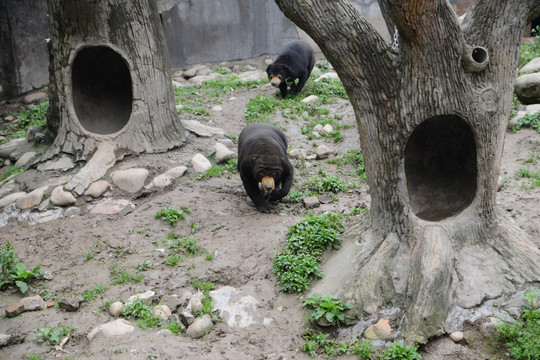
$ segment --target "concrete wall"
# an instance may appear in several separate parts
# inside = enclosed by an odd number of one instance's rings
[[[37,88],[43,87],[49,81],[48,68],[48,53],[45,39],[49,37],[49,31],[47,15],[47,5],[46,0],[0,0],[0,99],[14,97]]]
[[[159,7],[169,52],[171,67],[175,69],[181,69],[193,64],[200,63],[250,59],[265,54],[277,54],[285,42],[300,38],[311,41],[307,35],[299,29],[282,14],[273,0],[156,0]],[[18,96],[33,89],[42,87],[48,83],[48,57],[45,40],[49,35],[46,0],[0,0],[0,100]],[[387,41],[391,40],[383,20],[376,0],[350,0],[357,9],[368,19]],[[456,9],[456,4],[462,5],[471,0],[450,0]]]

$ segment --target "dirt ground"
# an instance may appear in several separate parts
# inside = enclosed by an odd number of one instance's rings
[[[210,157],[217,138],[199,138],[191,133],[184,146],[161,154],[146,154],[126,157],[115,165],[104,178],[112,183],[110,172],[121,169],[140,167],[148,169],[152,177],[178,165],[188,165],[188,172],[171,186],[161,190],[130,195],[114,188],[105,195],[112,199],[128,198],[137,206],[127,215],[92,215],[87,211],[97,200],[80,196],[76,202],[82,213],[35,226],[13,221],[0,230],[0,245],[11,241],[20,260],[30,267],[39,264],[53,278],[33,285],[52,294],[56,300],[78,296],[96,284],[107,284],[107,290],[94,301],[85,302],[77,312],[67,312],[54,307],[41,311],[24,313],[14,318],[0,317],[0,333],[25,335],[23,343],[0,349],[0,359],[17,359],[40,353],[42,359],[266,359],[309,359],[300,349],[303,332],[309,325],[301,305],[303,296],[281,292],[271,271],[272,257],[281,250],[286,240],[285,234],[289,227],[303,218],[309,212],[301,204],[284,201],[274,206],[275,213],[260,214],[248,200],[238,174],[201,180],[190,165],[190,158],[198,151]],[[193,279],[211,281],[218,287],[229,285],[258,300],[261,317],[273,319],[269,325],[257,324],[244,328],[229,328],[225,322],[218,322],[207,336],[196,340],[183,336],[162,336],[154,329],[136,329],[135,333],[111,339],[99,338],[89,342],[85,336],[94,328],[115,319],[99,308],[105,301],[112,299],[124,300],[136,293],[153,290],[165,301],[169,296],[193,289]],[[514,174],[520,167],[538,171],[539,165],[523,161],[540,153],[540,133],[525,128],[517,133],[507,132],[502,168],[505,182],[498,196],[499,205],[540,244],[540,195],[538,189],[528,190],[521,185],[527,179],[515,179]],[[369,207],[370,199],[366,183],[350,175],[354,168],[345,166],[341,169],[320,159],[302,162],[293,161],[296,173],[292,191],[323,169],[328,174],[356,184],[354,188],[336,195],[334,200],[312,210],[318,214],[328,211],[347,213],[356,207]],[[304,120],[289,120],[278,114],[272,121],[285,129],[291,148],[314,149],[314,145],[327,144],[333,151],[332,157],[360,148],[352,106],[346,99],[324,106],[341,117],[343,141],[334,144],[321,139],[309,140],[299,131]],[[423,359],[476,360],[504,358],[490,347],[481,325],[468,326],[468,340],[456,345],[446,336],[433,340],[421,349]],[[254,89],[236,90],[221,96],[223,110],[196,119],[206,124],[224,129],[235,138],[246,124],[244,112],[249,99],[259,94],[273,95],[276,91],[267,84]],[[170,233],[195,236],[198,244],[214,256],[210,261],[203,255],[187,258],[176,266],[165,265],[165,258],[159,250]],[[51,351],[50,347],[35,341],[34,336],[41,327],[74,326],[74,334],[61,351]],[[17,183],[25,191],[50,183],[62,183],[75,173],[43,173],[31,169],[17,176]],[[153,264],[140,283],[112,284],[110,267],[116,264],[132,272],[144,259]],[[154,218],[156,212],[166,206],[186,206],[192,213],[173,228]],[[4,307],[20,300],[21,294],[11,289],[0,292],[0,315],[4,315]],[[182,115],[186,119],[195,117]]]

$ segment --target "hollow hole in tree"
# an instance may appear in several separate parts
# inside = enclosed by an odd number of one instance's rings
[[[77,53],[72,66],[72,97],[74,109],[80,123],[87,131],[98,134],[110,134],[121,130],[128,122],[131,116],[133,96],[131,75],[127,63],[121,55],[109,47],[105,46],[84,47]]]
[[[484,49],[480,47],[477,47],[472,50],[472,57],[475,62],[479,64],[483,64],[488,59],[488,55],[485,49]]]
[[[460,213],[473,201],[477,186],[477,169],[476,146],[473,133],[469,125],[461,118],[454,116],[441,116],[424,121],[413,131],[406,145],[405,152],[405,170],[410,207],[419,218],[430,221],[438,221]]]

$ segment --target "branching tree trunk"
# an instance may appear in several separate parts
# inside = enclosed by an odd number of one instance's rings
[[[155,2],[151,0],[122,1],[118,0],[96,1],[48,0],[51,33],[50,52],[51,98],[48,125],[57,135],[54,143],[42,159],[47,159],[62,152],[74,155],[76,160],[86,160],[104,143],[115,152],[117,158],[130,153],[163,151],[182,144],[185,137],[185,132],[179,121],[175,108],[168,53]]]
[[[388,306],[398,306],[404,311],[400,331],[407,342],[426,342],[428,338],[460,326],[451,320],[460,310],[473,308],[486,300],[513,293],[520,287],[540,280],[540,252],[537,244],[496,208],[496,195],[506,126],[510,111],[520,43],[527,21],[540,11],[540,0],[492,0],[474,1],[461,25],[447,0],[379,0],[385,18],[394,22],[399,31],[399,49],[394,51],[358,11],[345,0],[275,0],[281,10],[317,43],[342,80],[355,112],[372,202],[371,209],[360,221],[349,228],[344,245],[325,265],[325,278],[318,283],[313,291],[333,295],[354,303],[357,314],[375,314]]]

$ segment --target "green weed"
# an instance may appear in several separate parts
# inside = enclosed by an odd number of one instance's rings
[[[533,113],[526,113],[523,117],[519,118],[517,122],[512,129],[513,132],[516,132],[523,128],[530,128],[540,133],[540,110],[539,112]]]
[[[46,114],[49,104],[48,100],[45,100],[40,103],[36,105],[30,105],[27,110],[23,111],[16,115],[17,121],[9,124],[6,130],[0,134],[17,138],[21,138],[26,137],[28,128],[33,127],[44,125],[46,122]]]
[[[87,302],[95,300],[98,296],[102,294],[107,290],[107,286],[102,284],[95,284],[89,289],[84,291],[82,295],[82,298]]]
[[[38,342],[46,343],[53,347],[61,342],[63,338],[70,335],[74,331],[74,327],[69,327],[64,326],[52,328],[48,327],[44,328],[40,328],[34,337]]]
[[[352,165],[356,167],[354,175],[365,181],[366,177],[365,168],[363,156],[361,150],[357,149],[351,149],[346,154],[338,156],[332,159],[328,160],[327,159],[327,163],[336,165],[339,169],[343,166],[348,164]]]
[[[322,277],[322,273],[319,269],[318,264],[324,250],[332,248],[337,249],[340,243],[339,235],[344,230],[344,225],[339,215],[334,213],[327,213],[320,216],[314,216],[310,214],[304,219],[298,223],[290,227],[286,234],[288,241],[286,247],[278,254],[273,259],[272,271],[277,277],[282,290],[286,292],[290,292],[294,291],[299,292],[306,290],[313,279]]]
[[[534,35],[534,41],[530,43],[525,43],[521,45],[518,64],[519,69],[530,61],[535,58],[540,57],[540,42],[539,33],[536,28]]]
[[[523,360],[538,359],[538,354],[540,354],[540,308],[528,307],[523,307],[521,316],[513,323],[500,322],[496,327],[495,340],[499,343],[505,345],[508,350],[507,356],[511,356],[514,360]],[[533,288],[529,290],[525,296],[531,306],[534,301],[538,301],[540,294],[540,289]]]
[[[144,275],[137,275],[130,272],[116,265],[112,265],[110,268],[110,272],[112,277],[112,283],[115,284],[123,284],[127,282],[132,282],[136,283],[140,282],[144,279]]]
[[[161,323],[161,318],[152,314],[152,309],[140,299],[137,299],[132,302],[125,305],[122,311],[122,316],[127,318],[136,320],[138,324],[142,329],[154,327]]]
[[[214,290],[214,284],[210,282],[194,279],[192,282],[194,288],[200,290],[204,295],[202,302],[203,307],[201,311],[193,314],[196,317],[201,316],[205,314],[208,314],[212,316],[213,305],[212,304],[212,300],[209,294],[210,291]]]
[[[179,264],[180,262],[180,258],[177,254],[169,256],[165,261],[165,264],[171,266],[175,266]]]
[[[516,173],[514,177],[517,179],[528,179],[529,181],[521,184],[521,187],[525,189],[535,189],[535,188],[540,186],[540,171],[534,172],[528,169],[520,168]]]
[[[169,225],[174,226],[176,225],[178,221],[183,220],[185,217],[186,210],[187,208],[183,210],[177,210],[172,207],[165,207],[156,212],[155,217],[157,219],[161,219],[164,223]]]
[[[202,180],[214,177],[219,177],[225,175],[229,177],[233,174],[237,172],[237,165],[238,159],[229,159],[225,165],[214,165],[208,170],[203,174],[198,177],[199,180]]]
[[[0,182],[1,182],[5,180],[11,176],[14,175],[25,172],[23,168],[11,167],[9,167],[0,177]]]
[[[140,272],[149,270],[152,266],[150,260],[146,259],[140,263],[138,264],[136,269]]]
[[[306,301],[302,305],[303,308],[312,309],[308,316],[308,321],[315,324],[319,319],[324,317],[329,323],[335,326],[341,325],[344,321],[344,313],[352,308],[352,305],[342,303],[340,299],[337,299],[330,296],[322,297],[318,295],[310,295]]]
[[[2,289],[15,285],[23,294],[27,292],[29,288],[28,283],[35,279],[43,278],[43,273],[39,265],[30,270],[23,263],[19,261],[15,254],[12,244],[8,241],[4,246],[0,247],[0,266],[1,270],[0,275],[0,289]]]
[[[301,185],[302,189],[316,193],[338,193],[346,190],[351,186],[348,184],[343,182],[336,176],[329,176],[321,170],[320,173],[319,171],[320,176],[313,176],[312,178]]]

